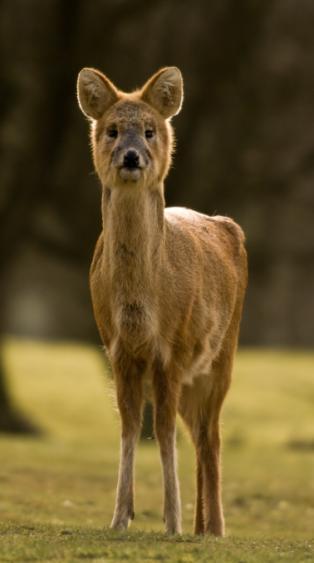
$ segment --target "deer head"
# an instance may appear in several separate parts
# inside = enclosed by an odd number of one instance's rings
[[[94,163],[102,184],[111,187],[150,187],[160,184],[168,173],[173,145],[173,133],[169,120],[180,111],[183,98],[183,82],[181,72],[175,67],[167,67],[160,70],[150,78],[142,88],[131,93],[125,93],[117,89],[107,77],[99,71],[91,68],[85,68],[79,73],[77,89],[80,108],[91,122],[91,132]]]

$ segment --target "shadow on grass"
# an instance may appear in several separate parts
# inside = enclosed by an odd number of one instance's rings
[[[292,439],[288,441],[286,445],[288,449],[295,450],[301,452],[314,452],[314,439],[299,438],[297,439]]]

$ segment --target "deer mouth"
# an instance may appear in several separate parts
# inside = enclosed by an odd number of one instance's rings
[[[129,181],[131,182],[135,182],[139,180],[141,176],[142,168],[139,166],[133,167],[129,167],[122,166],[119,170],[119,174],[122,180],[126,181],[125,182]]]

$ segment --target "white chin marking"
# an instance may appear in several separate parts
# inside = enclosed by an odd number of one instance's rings
[[[126,182],[135,182],[139,180],[141,175],[141,170],[138,168],[133,169],[121,168],[119,172],[120,177]]]

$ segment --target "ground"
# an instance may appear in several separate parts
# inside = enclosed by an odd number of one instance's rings
[[[314,384],[314,353],[258,350],[241,350],[237,356],[233,384],[225,404],[223,415],[223,490],[227,535],[224,539],[196,538],[192,535],[194,484],[194,461],[192,448],[183,428],[179,427],[178,449],[182,495],[184,536],[170,538],[163,534],[161,476],[157,447],[153,439],[139,446],[136,463],[136,518],[127,532],[114,532],[108,529],[113,508],[119,449],[119,420],[115,410],[111,380],[100,350],[91,347],[25,342],[8,340],[5,347],[5,361],[9,372],[12,392],[17,402],[45,432],[40,438],[0,437],[0,485],[0,562],[19,562],[33,561],[44,562],[168,561],[173,562],[207,561],[226,562],[314,562],[314,430],[313,426]]]

